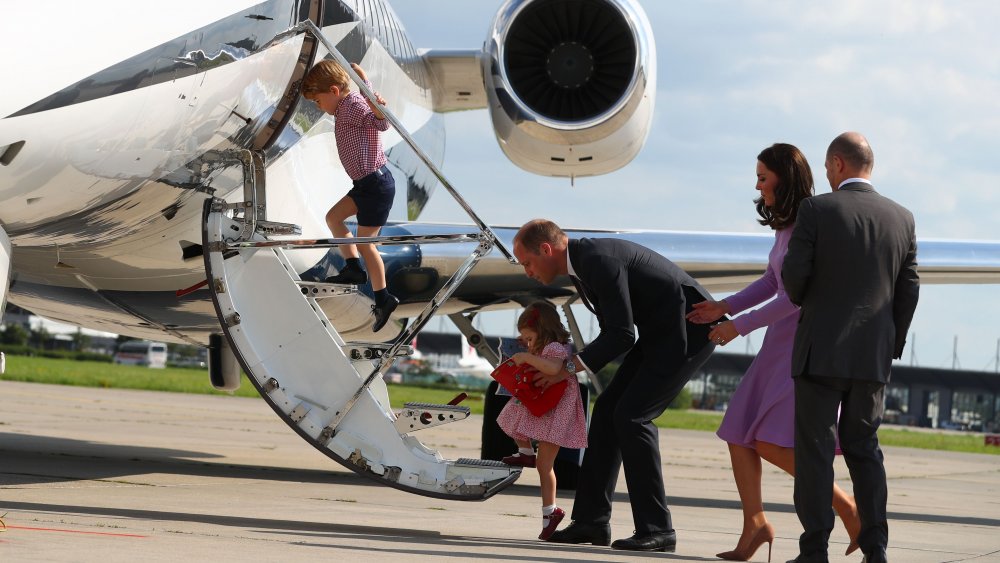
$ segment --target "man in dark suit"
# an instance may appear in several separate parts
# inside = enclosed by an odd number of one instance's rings
[[[874,161],[872,150],[863,135],[851,132],[840,135],[829,145],[825,165],[832,192],[802,201],[782,269],[782,279],[789,299],[802,307],[793,350],[792,374],[795,385],[795,508],[804,529],[796,562],[827,562],[828,538],[835,522],[831,504],[836,432],[852,479],[862,529],[857,540],[868,562],[885,561],[888,535],[886,478],[877,436],[884,409],[884,389],[889,380],[892,358],[900,358],[919,294],[914,219],[908,210],[877,193],[869,180]]]
[[[586,306],[599,318],[601,334],[575,357],[567,368],[570,373],[588,368],[595,372],[624,353],[625,358],[610,384],[596,400],[592,415],[587,448],[579,476],[572,515],[574,522],[552,535],[549,541],[560,543],[589,543],[608,546],[613,495],[620,470],[623,465],[632,507],[635,534],[631,537],[614,541],[611,548],[642,551],[674,551],[676,538],[666,501],[658,445],[658,431],[652,421],[662,413],[715,348],[708,340],[709,326],[689,324],[685,318],[693,303],[711,299],[710,294],[678,266],[651,250],[631,242],[612,238],[570,240],[558,226],[548,220],[534,220],[524,225],[514,238],[513,252],[529,276],[547,285],[561,275],[569,275]],[[559,376],[540,376],[537,380],[549,385]]]

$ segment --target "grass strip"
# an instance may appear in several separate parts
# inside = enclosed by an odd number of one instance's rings
[[[242,386],[234,393],[216,391],[210,384],[207,371],[202,369],[176,368],[152,369],[144,367],[72,360],[23,356],[7,356],[6,373],[0,376],[0,380],[94,387],[238,396],[243,397],[260,397],[244,374]],[[880,445],[946,451],[1000,455],[1000,446],[985,446],[982,434],[974,433],[961,434],[930,431],[922,429],[882,428],[879,432]],[[717,412],[686,410],[668,410],[654,421],[657,426],[663,428],[716,432],[723,415]],[[401,408],[406,402],[445,404],[458,394],[459,390],[389,384],[390,404],[395,408]],[[482,392],[468,392],[469,396],[462,404],[469,407],[473,414],[483,414],[484,398]]]

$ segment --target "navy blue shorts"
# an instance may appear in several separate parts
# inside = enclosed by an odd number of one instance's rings
[[[372,227],[380,227],[385,225],[394,200],[395,192],[395,180],[386,165],[368,175],[353,182],[354,186],[347,194],[353,201],[358,209],[357,216],[357,222],[359,226]]]

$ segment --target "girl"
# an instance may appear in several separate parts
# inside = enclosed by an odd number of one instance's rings
[[[518,454],[502,459],[507,464],[537,468],[541,484],[543,527],[538,539],[547,540],[556,529],[566,513],[555,504],[556,480],[553,464],[560,447],[583,448],[587,446],[586,423],[578,385],[572,380],[559,402],[554,408],[540,417],[532,415],[524,405],[512,398],[498,415],[497,422],[501,429],[515,440],[519,448]],[[563,371],[564,362],[569,356],[569,333],[562,325],[556,307],[546,302],[537,302],[528,306],[518,319],[517,325],[521,340],[529,352],[516,353],[512,358],[518,364],[527,363],[544,374],[553,375]],[[537,457],[531,446],[532,439],[538,442]]]

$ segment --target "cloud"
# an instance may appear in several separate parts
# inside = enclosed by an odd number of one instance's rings
[[[459,186],[491,220],[514,222],[527,215],[552,215],[569,226],[761,232],[752,206],[755,156],[764,147],[776,141],[791,142],[803,150],[811,162],[818,192],[828,191],[822,163],[829,140],[845,129],[865,132],[876,152],[875,187],[913,210],[921,237],[996,239],[1000,215],[1000,167],[995,154],[1000,131],[1000,41],[992,23],[1000,19],[1000,4],[984,0],[925,1],[893,0],[825,0],[807,3],[769,0],[741,3],[699,0],[668,2],[643,1],[656,37],[658,62],[656,111],[649,140],[635,160],[623,170],[601,177],[581,179],[573,189],[565,181],[534,177],[509,164],[495,145],[486,114],[470,115],[468,124],[450,120],[446,172],[462,176]],[[950,339],[961,333],[962,366],[977,369],[989,362],[999,330],[982,319],[997,317],[996,286],[972,286],[956,300],[954,288],[931,287],[923,294],[914,327],[920,336],[918,358],[929,365],[950,365]],[[435,0],[429,8],[448,17],[440,26],[409,25],[419,46],[470,47],[480,45],[497,5],[451,0]],[[396,2],[404,21],[417,22],[429,10],[425,4]]]

